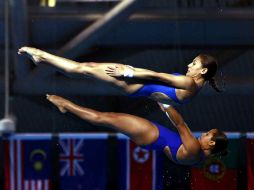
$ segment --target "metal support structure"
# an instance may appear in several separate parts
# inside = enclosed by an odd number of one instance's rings
[[[10,79],[9,56],[9,51],[10,47],[9,38],[9,31],[10,27],[9,22],[9,0],[6,0],[5,3],[4,9],[5,15],[4,13],[5,19],[4,31],[5,35],[5,58],[4,63],[5,67],[4,72],[5,73],[4,82],[5,87],[4,90],[5,94],[4,92],[4,118],[0,120],[0,132],[1,134],[6,133],[12,133],[15,131],[16,127],[15,117],[12,117],[10,111],[9,99],[10,95]]]
[[[198,8],[196,9],[183,8],[175,10],[176,9],[144,10],[139,10],[131,15],[128,19],[132,21],[147,21],[147,19],[152,20],[179,20],[183,21],[194,20],[224,20],[222,21],[229,20],[254,20],[254,13],[252,8],[235,8],[213,9],[214,8],[208,9],[204,9]],[[104,18],[105,13],[104,9],[99,11],[93,10],[91,11],[87,10],[83,13],[79,8],[79,14],[74,14],[76,9],[70,9],[66,11],[56,7],[54,10],[48,10],[46,11],[42,9],[40,10],[29,10],[32,19],[64,19],[68,18],[71,19],[75,19],[87,21],[93,21]]]
[[[78,56],[82,53],[84,53],[85,49],[89,48],[96,40],[111,29],[117,24],[129,17],[136,9],[137,5],[140,0],[123,0],[123,1],[119,3],[111,10],[100,19],[87,28],[85,29],[75,37],[69,42],[63,46],[61,50],[57,54],[64,55],[69,58],[74,58]]]

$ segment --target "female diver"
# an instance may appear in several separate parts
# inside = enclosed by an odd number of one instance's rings
[[[164,152],[169,159],[176,163],[184,165],[193,165],[198,163],[210,155],[219,153],[223,154],[227,152],[227,147],[228,141],[226,135],[218,129],[213,129],[203,134],[197,139],[196,139],[179,113],[171,106],[169,106],[162,108],[168,115],[172,123],[176,128],[178,132],[175,132],[159,124],[140,117],[123,113],[101,112],[91,109],[79,106],[61,97],[54,95],[47,95],[47,99],[55,105],[62,113],[69,112],[76,115],[80,118],[96,125],[102,125],[113,128],[113,129],[126,135],[138,145],[145,149],[152,150],[156,150]]]
[[[29,56],[34,63],[45,62],[57,68],[70,73],[78,73],[110,83],[119,88],[126,94],[131,97],[137,97],[144,96],[165,104],[182,104],[192,99],[207,82],[217,91],[220,92],[220,90],[216,85],[214,78],[217,70],[217,62],[214,57],[207,55],[199,55],[188,65],[188,69],[186,75],[162,73],[155,72],[150,70],[140,68],[136,68],[118,63],[103,63],[87,62],[81,63],[60,57],[32,47],[23,47],[18,50],[18,54],[24,54]],[[131,81],[127,80],[131,78]]]

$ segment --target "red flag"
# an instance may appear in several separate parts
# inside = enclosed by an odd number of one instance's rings
[[[237,190],[237,170],[235,169],[231,169],[227,168],[221,160],[216,158],[211,158],[207,160],[206,160],[204,164],[203,168],[192,168],[191,175],[191,189],[194,190],[204,190],[204,189],[208,190],[212,190],[216,189],[217,190],[223,189]]]
[[[162,175],[163,167],[163,160],[162,153],[154,151],[149,151],[138,146],[124,136],[119,136],[119,143],[118,156],[119,164],[118,168],[119,176],[118,175],[119,184],[118,189],[121,190],[163,190],[163,179]]]
[[[209,179],[209,177],[207,176],[205,176],[204,171],[197,168],[193,168],[195,169],[192,169],[191,189],[194,190],[217,190],[225,190],[223,189],[237,190],[237,171],[233,169],[228,169],[222,178],[217,180],[213,179]]]
[[[143,189],[148,190],[152,190],[153,174],[153,152],[141,148],[132,142],[130,144],[130,189],[133,190],[139,190]]]
[[[247,152],[248,168],[248,190],[254,190],[254,139],[248,139],[247,146]]]

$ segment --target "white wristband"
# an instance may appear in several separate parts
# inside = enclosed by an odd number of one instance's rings
[[[170,107],[172,105],[166,104],[162,104],[163,108],[166,109]]]
[[[134,67],[127,65],[125,66],[128,67],[128,68],[124,70],[123,76],[126,77],[132,78],[134,74]]]

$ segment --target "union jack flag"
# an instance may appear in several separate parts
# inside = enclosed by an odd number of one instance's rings
[[[60,190],[107,190],[107,173],[107,159],[108,147],[107,143],[108,135],[106,134],[95,134],[91,133],[87,134],[74,134],[76,133],[68,134],[59,134],[59,140],[60,150],[59,154],[60,170]]]
[[[81,151],[83,144],[83,139],[68,139],[64,140],[60,140],[61,150],[62,148],[62,153],[60,153],[60,162],[62,162],[62,166],[60,171],[60,175],[63,176],[75,176],[77,175],[82,176],[85,174],[81,164],[84,160],[84,157]]]

